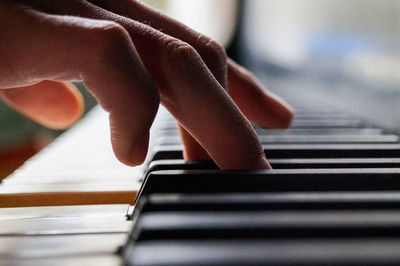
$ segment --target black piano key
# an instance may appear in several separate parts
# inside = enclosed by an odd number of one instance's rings
[[[146,174],[145,175],[149,174],[150,172],[162,170],[217,170],[218,168],[216,164],[214,162],[210,161],[188,161],[181,159],[176,159],[174,160],[156,160],[151,162],[148,166],[146,170]]]
[[[269,161],[271,165],[274,169],[285,169],[318,168],[395,168],[400,167],[400,158],[337,158],[329,159],[331,158],[321,159],[316,158],[314,159],[270,159]]]
[[[294,121],[295,120],[309,120],[316,119],[314,120],[328,119],[332,120],[333,119],[339,120],[344,119],[356,119],[358,118],[351,115],[342,113],[328,113],[324,114],[312,113],[295,113]]]
[[[142,213],[155,211],[159,212],[166,211],[223,211],[232,210],[236,211],[253,210],[348,210],[389,209],[400,209],[400,192],[322,192],[305,192],[301,193],[297,192],[286,193],[245,193],[205,194],[151,194],[139,201],[135,208]]]
[[[268,145],[263,145],[264,150],[269,158],[342,158],[344,157],[353,158],[390,157],[388,158],[400,157],[400,144],[270,144]]]
[[[263,148],[268,159],[300,158],[381,158],[391,158],[400,157],[400,144],[265,144]],[[171,159],[182,159],[182,145],[159,145],[154,148],[153,153],[154,154],[152,160]]]
[[[311,119],[297,119],[295,118],[290,126],[292,128],[348,128],[359,128],[368,126],[362,120],[353,118],[343,119],[331,119],[327,118]],[[176,123],[166,123],[162,125],[161,124],[161,128],[166,129],[176,129]]]
[[[273,169],[285,169],[330,168],[393,168],[400,167],[400,158],[366,158],[362,159],[352,158],[343,159],[339,158],[329,159],[270,159],[269,162]],[[182,159],[176,159],[174,160],[156,160],[151,162],[147,168],[147,173],[160,170],[216,170],[219,168],[211,161],[186,161]]]
[[[258,134],[263,135],[279,135],[290,134],[288,135],[295,134],[309,135],[334,134],[355,134],[359,135],[364,134],[382,134],[383,130],[379,128],[359,128],[361,129],[353,128],[306,128],[272,129],[266,129],[256,128],[255,130]]]
[[[308,120],[294,120],[290,126],[290,128],[361,128],[369,126],[359,119],[340,119],[342,120],[334,119],[327,119],[321,120],[323,119],[317,120],[318,119],[312,120],[306,119]]]
[[[377,158],[367,158],[365,159],[307,159],[273,159],[269,160],[271,165],[275,169],[296,169],[321,168],[321,169],[328,168],[393,168],[400,167],[400,163],[398,158],[382,158],[383,159]]]
[[[340,239],[316,239],[274,240],[236,240],[226,241],[222,240],[152,241],[145,241],[128,247],[125,254],[125,260],[128,265],[133,266],[185,266],[189,265],[196,266],[220,266],[224,265],[241,266],[326,266],[348,266],[353,265],[374,266],[379,265],[383,266],[398,265],[400,258],[400,240],[393,238],[382,238]]]
[[[259,239],[286,238],[315,238],[344,237],[348,238],[357,237],[388,237],[400,236],[400,210],[310,210],[250,211],[246,210],[240,211],[200,211],[194,210],[183,212],[145,212],[140,215],[131,233],[131,239],[138,241],[170,239],[246,239],[255,238]]]
[[[264,135],[259,137],[261,143],[264,144],[301,144],[305,143],[309,144],[316,143],[324,143],[328,144],[333,143],[346,144],[354,143],[352,144],[363,143],[396,143],[399,141],[399,137],[396,135],[356,135],[351,135]],[[158,145],[179,145],[181,141],[180,137],[176,136],[172,137],[161,137],[156,139],[155,144]]]
[[[336,191],[379,191],[384,190],[393,191],[400,190],[400,168],[364,168],[362,169],[295,169],[273,170],[235,171],[201,170],[175,170],[155,171],[150,173],[145,179],[139,192],[139,196],[154,193],[216,193],[267,192]]]
[[[280,135],[278,136],[285,135],[341,135],[345,134],[347,135],[351,134],[360,135],[376,135],[384,133],[383,129],[377,128],[362,128],[358,129],[354,128],[306,128],[272,129],[266,129],[256,128],[255,130],[260,136],[267,135]],[[177,129],[160,129],[156,135],[159,136],[179,136]]]
[[[294,114],[294,118],[293,121],[300,121],[321,120],[352,121],[356,122],[365,121],[359,117],[346,113],[334,112],[324,112],[320,113],[316,112],[299,112]],[[177,124],[176,121],[173,116],[169,116],[167,117],[163,117],[163,119],[158,121],[157,125],[164,126],[172,126]]]

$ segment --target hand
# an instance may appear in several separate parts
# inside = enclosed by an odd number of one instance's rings
[[[221,169],[231,169],[270,168],[251,124],[244,115],[253,122],[264,127],[287,127],[292,119],[292,112],[285,102],[270,92],[266,92],[252,74],[226,57],[224,49],[213,40],[194,31],[182,24],[139,2],[131,0],[72,0],[68,1],[38,0],[0,1],[0,94],[7,103],[32,119],[51,128],[66,128],[79,118],[82,112],[83,104],[81,96],[75,88],[65,82],[80,79],[109,114],[113,149],[118,160],[128,165],[137,165],[143,163],[148,147],[149,130],[160,103],[166,107],[178,121],[185,150],[184,155],[186,159],[197,160],[211,157]]]

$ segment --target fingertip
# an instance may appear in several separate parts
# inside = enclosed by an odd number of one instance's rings
[[[149,133],[148,128],[138,127],[135,124],[128,121],[123,121],[120,116],[116,116],[111,113],[109,117],[110,123],[111,140],[113,151],[117,159],[122,163],[128,166],[134,167],[143,164],[146,158],[148,150],[149,142]],[[140,132],[146,132],[141,134]]]
[[[146,133],[139,137],[135,144],[133,148],[132,162],[135,166],[143,164],[144,160],[145,161],[147,154],[149,142],[149,133]]]
[[[68,128],[77,122],[82,116],[85,108],[84,101],[83,97],[79,90],[72,84],[68,83],[60,83],[60,88],[65,85],[65,89],[61,89],[64,91],[59,91],[61,99],[61,94],[63,94],[63,100],[60,100],[60,110],[55,114],[51,117],[46,118],[41,122],[48,127],[54,129],[64,129]]]
[[[4,101],[21,113],[42,125],[52,129],[64,129],[69,127],[77,121],[82,115],[84,111],[84,103],[83,98],[79,91],[71,84],[67,84],[62,82],[50,81],[45,80],[30,86],[14,88],[1,91]]]
[[[267,128],[288,128],[291,124],[294,118],[294,113],[292,107],[284,100],[278,96],[270,92],[265,94],[264,105],[263,109],[268,112],[268,116],[265,116],[259,120],[260,122],[260,126]]]
[[[229,93],[244,114],[254,123],[265,128],[286,128],[290,126],[293,120],[293,114],[292,107],[283,99],[265,88],[251,72],[250,72],[230,59],[228,60],[229,68],[228,76],[229,78]]]
[[[257,170],[261,170],[272,169],[271,165],[269,163],[264,154],[259,158],[259,160],[255,162],[253,167],[251,168]]]

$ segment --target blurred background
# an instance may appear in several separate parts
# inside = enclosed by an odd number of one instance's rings
[[[314,101],[319,101],[373,121],[376,124],[388,129],[398,131],[400,123],[400,1],[396,0],[250,0],[245,2],[242,29],[242,37],[240,42],[242,61],[256,72],[263,81],[272,88],[287,88],[288,93],[306,94]]]
[[[231,56],[254,71],[259,78],[270,88],[294,95],[307,95],[314,101],[324,102],[366,118],[387,129],[397,131],[400,125],[400,37],[400,1],[395,0],[223,0],[150,0],[145,2],[184,22],[191,27],[212,37],[227,47]],[[27,159],[48,144],[62,132],[45,129],[15,112],[0,102],[0,179],[6,176]],[[95,101],[80,83],[75,83],[85,96],[86,112],[95,105]]]

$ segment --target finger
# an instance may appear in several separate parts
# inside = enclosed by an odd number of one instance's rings
[[[167,44],[168,53],[162,56],[161,65],[170,65],[164,71],[164,75],[170,79],[164,81],[167,86],[160,91],[161,101],[172,114],[177,118],[179,122],[207,151],[221,169],[257,169],[269,167],[258,139],[250,123],[241,113],[225,91],[202,62],[201,58],[191,46],[175,39]]]
[[[143,161],[147,152],[148,132],[158,107],[159,98],[158,94],[146,72],[141,61],[137,55],[132,42],[127,33],[121,26],[113,22],[64,16],[47,15],[30,9],[12,8],[7,7],[6,13],[0,14],[2,29],[13,29],[13,31],[5,30],[1,37],[0,43],[13,44],[0,51],[2,59],[8,57],[9,69],[18,69],[18,71],[10,73],[7,79],[0,77],[0,87],[8,87],[3,83],[24,84],[32,84],[46,79],[55,80],[82,80],[106,111],[110,113],[111,136],[114,151],[118,159],[128,165],[136,165]]]
[[[285,128],[289,126],[293,119],[293,112],[289,104],[278,96],[266,90],[261,83],[257,80],[253,74],[230,59],[228,59],[228,74],[229,94],[244,114],[254,123],[262,127],[269,128]]]
[[[48,81],[43,81],[36,84],[24,87],[0,90],[0,94],[5,102],[12,107],[33,120],[49,128],[56,129],[64,129],[70,126],[80,118],[84,109],[84,104],[82,96],[78,90],[73,85],[62,82]]]
[[[250,123],[242,114],[206,66],[200,56],[193,47],[188,44],[145,25],[99,8],[93,5],[82,4],[78,6],[67,5],[59,11],[75,15],[81,15],[112,20],[124,26],[129,33],[146,67],[159,90],[162,104],[177,118],[179,122],[207,151],[220,168],[227,169],[235,169],[268,168],[269,166],[257,137]]]
[[[196,161],[212,160],[207,152],[187,130],[178,123],[178,130],[181,137],[182,143],[184,147],[183,153],[183,157],[185,160]]]
[[[225,51],[223,47],[210,38],[199,33],[193,30],[181,23],[146,5],[138,1],[126,0],[115,1],[103,0],[91,0],[91,2],[117,14],[123,14],[137,21],[148,21],[150,26],[178,39],[185,41],[195,48],[211,72],[223,88],[227,88],[227,78],[226,55]],[[178,124],[180,135],[185,148],[184,154],[184,158],[188,160],[204,160],[209,159],[209,156],[199,143],[185,130]]]
[[[167,34],[182,40],[193,46],[199,53],[205,63],[221,85],[229,88],[228,92],[244,114],[254,123],[267,128],[284,128],[289,126],[293,118],[293,114],[290,107],[284,100],[270,92],[266,91],[261,84],[250,72],[236,64],[232,60],[228,60],[228,70],[229,86],[226,86],[227,82],[227,60],[224,48],[208,37],[193,30],[181,23],[146,5],[138,1],[126,0],[115,1],[105,0],[89,0],[115,13],[123,14],[138,21],[147,21],[151,27],[158,29]],[[202,159],[206,158],[206,154],[193,139],[189,134],[180,129],[182,140],[186,148],[186,158],[193,159]]]

